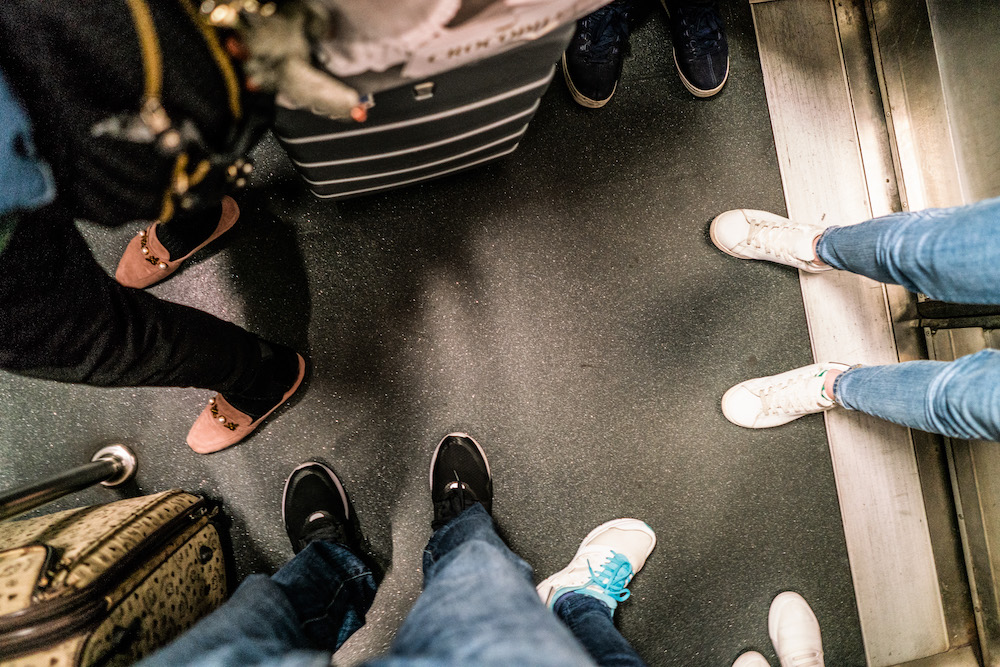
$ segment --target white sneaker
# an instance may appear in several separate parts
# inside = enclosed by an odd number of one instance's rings
[[[781,667],[823,667],[824,663],[820,629],[816,616],[802,596],[793,592],[785,592],[778,595],[771,603],[768,623],[769,635],[779,658]]]
[[[771,667],[762,654],[755,651],[749,651],[740,655],[734,663],[732,667]]]
[[[619,602],[629,599],[630,591],[626,587],[632,578],[642,567],[656,543],[655,534],[647,524],[635,519],[625,518],[611,521],[598,526],[585,537],[571,562],[562,570],[548,577],[537,586],[538,593],[543,603],[551,609],[558,598],[568,592],[576,592],[598,598],[614,610]]]
[[[818,262],[814,249],[814,240],[826,229],[819,226],[802,224],[768,212],[748,209],[737,209],[723,212],[712,221],[710,228],[710,236],[714,244],[724,252],[737,258],[764,260],[794,267],[809,272],[822,272],[833,268]]]
[[[744,381],[730,388],[724,395],[721,402],[723,414],[732,423],[748,428],[767,428],[781,425],[805,415],[828,410],[836,405],[835,401],[825,393],[824,384],[826,374],[832,370],[845,371],[851,367],[846,364],[831,362],[810,365],[776,375]]]

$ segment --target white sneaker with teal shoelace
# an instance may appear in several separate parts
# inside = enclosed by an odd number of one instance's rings
[[[805,415],[828,410],[836,405],[835,401],[825,393],[824,384],[827,373],[833,370],[844,371],[851,367],[846,364],[830,362],[809,365],[776,375],[744,381],[730,388],[722,398],[721,405],[724,416],[733,423],[746,428],[767,428],[781,425]]]
[[[710,228],[710,236],[714,244],[722,251],[737,258],[769,261],[790,266],[812,273],[827,271],[833,267],[817,262],[814,249],[815,239],[824,231],[824,227],[801,223],[764,211],[749,209],[736,209],[723,212],[712,221]]]
[[[545,579],[537,587],[538,594],[545,605],[551,608],[560,597],[567,593],[575,592],[597,598],[614,610],[619,602],[629,599],[630,592],[627,586],[635,574],[641,569],[656,543],[655,534],[649,526],[640,520],[625,518],[607,522],[596,528],[587,535],[567,567]]]

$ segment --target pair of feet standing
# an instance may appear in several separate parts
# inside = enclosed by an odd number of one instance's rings
[[[303,357],[284,345],[258,339],[260,362],[253,377],[249,378],[245,390],[238,394],[217,394],[211,398],[189,431],[187,442],[194,451],[204,454],[215,452],[237,443],[246,438],[299,389],[306,375],[306,363]],[[230,196],[223,196],[216,221],[215,210],[209,210],[205,216],[191,216],[175,226],[183,231],[171,232],[170,225],[154,222],[136,234],[126,247],[115,273],[116,282],[126,287],[144,289],[160,282],[174,274],[187,259],[231,229],[239,218],[240,208]]]
[[[656,543],[655,534],[648,525],[638,519],[625,518],[606,522],[587,535],[567,567],[542,581],[536,588],[541,600],[550,610],[561,597],[570,593],[584,594],[600,600],[613,611],[619,602],[628,599],[630,592],[627,586],[636,573],[641,569]],[[287,479],[283,495],[283,520],[294,552],[298,553],[314,540],[320,539],[344,545],[359,557],[363,554],[361,533],[343,485],[332,470],[319,462],[307,462],[298,466]],[[430,469],[430,489],[434,510],[432,529],[438,531],[475,504],[480,504],[492,516],[493,488],[492,474],[484,450],[474,439],[463,433],[452,433],[443,438],[433,453]]]
[[[616,91],[629,45],[629,38],[639,6],[639,0],[616,0],[578,21],[576,31],[560,63],[568,89],[577,103],[588,108],[600,108],[607,104]],[[682,83],[695,96],[701,98],[712,97],[721,91],[728,77],[729,67],[729,50],[724,25],[713,0],[661,0],[668,17],[675,66]]]
[[[613,613],[619,603],[630,597],[629,582],[643,566],[656,544],[655,534],[648,525],[638,519],[624,518],[603,523],[588,534],[567,566],[540,582],[536,589],[543,604],[551,610],[559,599],[571,593],[587,595],[605,603]],[[342,483],[331,469],[319,462],[306,462],[294,469],[286,482],[283,494],[283,520],[294,552],[298,553],[315,540],[324,540],[343,545],[357,555],[363,554],[362,538],[356,517]],[[478,502],[492,516],[493,488],[492,474],[484,450],[474,439],[463,433],[453,433],[444,437],[432,455],[430,470],[430,489],[434,510],[432,529],[438,531]],[[783,667],[823,667],[820,629],[815,616],[803,597],[787,591],[774,598],[769,617],[769,633]],[[733,667],[763,667],[768,664],[758,652],[747,652],[738,658]]]
[[[748,380],[731,387],[724,395],[721,402],[723,414],[733,423],[748,428],[767,428],[781,425],[805,415],[835,408],[835,384],[840,373],[849,369],[850,365],[837,362],[825,362],[810,365],[772,376]],[[710,225],[710,238],[720,250],[736,258],[769,261],[815,273],[833,270],[817,255],[817,244],[825,228],[791,220],[768,212],[748,209],[736,209],[719,214]]]

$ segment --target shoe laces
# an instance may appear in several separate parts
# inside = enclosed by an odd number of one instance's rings
[[[456,472],[456,480],[449,483],[442,499],[434,503],[435,517],[432,527],[436,529],[442,526],[452,519],[456,517],[470,507],[480,502],[467,484],[459,479]]]
[[[625,555],[612,551],[608,558],[596,572],[588,561],[588,568],[590,575],[590,579],[584,587],[594,585],[601,589],[603,593],[620,602],[627,600],[630,596],[630,590],[626,587],[633,575],[632,566]]]
[[[688,53],[696,57],[708,55],[718,50],[723,38],[722,21],[714,7],[693,6],[673,9],[676,13],[678,24],[678,32],[682,39],[682,45]]]
[[[792,377],[788,379],[766,387],[761,391],[760,398],[762,411],[765,415],[776,414],[803,414],[826,409],[830,405],[823,402],[824,395],[820,392],[813,392],[810,386],[809,380],[816,378],[815,374],[810,373]]]
[[[346,534],[341,523],[324,511],[313,512],[305,521],[301,533],[304,544],[308,544],[316,540],[320,540],[342,544],[346,542]]]
[[[793,246],[788,243],[788,239],[782,237],[792,233],[800,232],[799,228],[788,225],[778,225],[768,222],[749,220],[750,230],[747,240],[748,245],[781,260],[795,262],[809,261],[796,256]]]
[[[579,32],[584,38],[579,47],[580,51],[588,54],[588,60],[592,63],[606,63],[611,61],[612,57],[620,50],[622,43],[627,41],[630,33],[629,14],[629,8],[627,2],[619,0],[597,10],[579,21]]]

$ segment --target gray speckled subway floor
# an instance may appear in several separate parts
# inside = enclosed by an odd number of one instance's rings
[[[636,34],[619,91],[604,111],[579,109],[556,78],[517,153],[494,164],[438,182],[336,204],[309,196],[274,141],[259,148],[257,181],[241,200],[244,215],[236,230],[153,293],[218,314],[302,351],[311,359],[312,378],[299,399],[245,444],[212,456],[197,456],[184,445],[184,435],[209,394],[195,389],[100,389],[60,385],[4,375],[0,384],[0,486],[83,461],[103,443],[132,443],[142,459],[134,493],[180,487],[222,499],[231,518],[237,575],[273,571],[291,555],[280,520],[280,493],[286,473],[301,460],[319,456],[342,474],[375,552],[391,569],[364,629],[338,654],[338,662],[351,663],[384,649],[420,590],[420,552],[430,532],[426,466],[438,439],[451,430],[469,431],[486,447],[496,478],[495,514],[510,545],[544,576],[565,565],[588,530],[607,519],[635,515],[655,527],[659,543],[617,616],[621,629],[651,665],[728,666],[745,647],[773,656],[765,628],[769,601],[779,590],[796,589],[810,600],[822,624],[829,665],[863,665],[863,651],[833,477],[821,417],[808,417],[780,429],[751,432],[728,424],[718,408],[719,397],[734,381],[811,362],[797,275],[781,267],[737,261],[716,251],[707,238],[707,223],[717,211],[741,206],[784,211],[749,7],[735,1],[726,6],[732,49],[732,76],[722,95],[707,101],[692,99],[674,74],[663,18],[656,11]],[[111,268],[134,229],[84,228],[100,262]],[[60,502],[59,507],[110,500],[114,492],[97,488]]]

